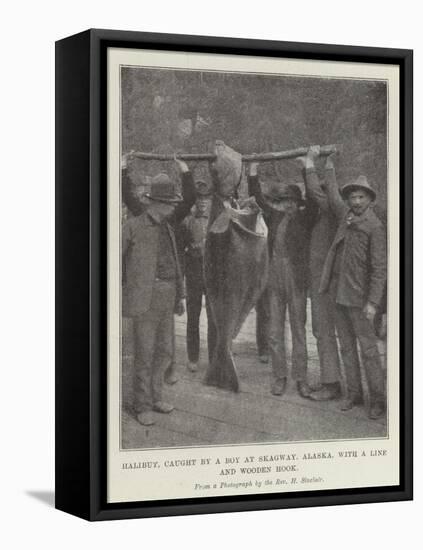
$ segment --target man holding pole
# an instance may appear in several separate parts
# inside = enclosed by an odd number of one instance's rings
[[[186,287],[187,325],[186,338],[188,359],[187,368],[192,372],[196,372],[198,368],[200,345],[200,337],[199,324],[203,298],[206,294],[204,279],[204,252],[212,195],[212,186],[200,179],[196,179],[195,184],[197,198],[195,204],[190,213],[183,221],[181,225],[181,232],[184,254],[184,263]],[[208,318],[208,331],[212,329],[211,325],[213,321]]]
[[[306,322],[306,308],[308,277],[308,260],[310,231],[313,220],[314,205],[309,201],[303,201],[300,186],[293,184],[273,183],[265,196],[262,192],[257,172],[257,163],[253,161],[250,165],[249,182],[249,191],[256,199],[257,203],[267,215],[269,252],[270,262],[268,286],[270,309],[269,345],[274,379],[270,391],[275,395],[282,395],[285,391],[287,383],[287,363],[285,343],[285,326],[286,314],[288,309],[292,340],[292,367],[291,376],[295,380],[298,393],[303,398],[309,398],[312,392],[307,382],[307,351],[305,326]]]
[[[136,195],[126,170],[128,160],[132,160],[132,155],[124,155],[122,162],[122,197],[134,216],[126,222],[123,228],[122,244],[123,254],[123,286],[122,291],[123,315],[133,319],[134,346],[135,350],[134,365],[135,372],[134,385],[134,406],[138,421],[143,425],[151,425],[155,423],[153,412],[170,413],[174,407],[162,400],[162,390],[164,373],[171,363],[174,353],[174,313],[181,315],[184,310],[182,300],[184,296],[182,273],[178,256],[174,232],[174,225],[181,222],[187,214],[195,201],[195,193],[191,175],[185,162],[175,160],[182,175],[183,193],[181,197],[176,191],[176,187],[167,174],[161,173],[154,177],[151,184],[151,192],[146,194],[143,201]]]
[[[330,206],[326,190],[327,184],[320,184],[315,165],[315,159],[320,156],[320,146],[311,146],[306,156],[298,158],[304,169],[304,179],[309,199],[314,202],[318,210],[315,223],[311,233],[309,266],[312,325],[312,330],[316,340],[320,366],[321,388],[311,393],[310,398],[317,401],[325,401],[341,397],[340,374],[340,369],[337,340],[335,333],[335,310],[336,306],[334,292],[328,292],[323,294],[319,292],[321,278],[325,261],[337,229],[337,217]],[[328,155],[325,167],[325,180],[335,181],[335,172],[332,157]],[[342,202],[341,196],[338,200]]]

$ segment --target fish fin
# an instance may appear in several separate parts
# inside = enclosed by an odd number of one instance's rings
[[[211,363],[209,364],[204,381],[206,385],[216,386],[220,388],[236,392],[240,390],[239,382],[235,366],[231,352],[225,348],[220,347],[216,352],[215,356]]]
[[[227,231],[229,226],[230,220],[231,219],[227,211],[224,211],[218,216],[209,228],[209,232],[214,233],[223,233]]]

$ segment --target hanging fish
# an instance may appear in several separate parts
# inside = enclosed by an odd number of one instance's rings
[[[216,142],[216,159],[210,168],[215,187],[215,193],[212,204],[205,247],[204,269],[207,300],[211,310],[215,336],[209,344],[213,348],[208,351],[210,360],[204,383],[235,391],[239,391],[239,382],[232,352],[232,341],[236,337],[246,318],[266,286],[268,265],[267,228],[262,217],[260,209],[253,198],[240,202],[235,199],[236,190],[240,181],[242,165],[241,156],[222,142]]]

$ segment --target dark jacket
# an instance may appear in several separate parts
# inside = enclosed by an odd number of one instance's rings
[[[159,220],[149,212],[149,203],[143,203],[137,195],[125,169],[122,178],[122,195],[125,202],[134,216],[124,223],[122,239],[122,304],[123,316],[134,317],[146,312],[150,306],[153,286],[155,278],[159,240],[160,224],[165,224],[172,244],[172,249],[174,254],[177,274],[176,280],[177,300],[181,299],[184,295],[183,279],[177,249],[174,231],[174,226],[182,221],[190,210],[195,200],[195,190],[190,172],[183,174],[183,188],[182,193],[184,201],[176,205],[171,215],[163,220]]]
[[[307,198],[305,202],[305,206],[296,213],[289,222],[286,231],[285,241],[287,249],[287,254],[293,269],[296,283],[299,288],[304,289],[308,287],[309,283],[309,265],[310,237],[311,229],[314,223],[317,211],[316,205]],[[265,221],[268,227],[268,241],[270,262],[272,260],[274,242],[278,227],[285,215],[284,213],[272,208],[263,195],[258,177],[256,176],[250,176],[248,180],[249,194],[255,197],[257,203],[263,211]]]
[[[337,288],[336,303],[346,306],[362,308],[368,301],[375,306],[380,305],[385,290],[387,275],[386,237],[385,231],[381,222],[377,217],[372,208],[368,208],[360,217],[353,217],[346,204],[341,202],[339,191],[335,182],[328,182],[328,199],[336,216],[340,221],[338,229],[326,259],[321,280],[320,291],[325,292],[329,289],[333,273],[335,259],[338,246],[343,246],[339,269],[339,278]]]
[[[202,260],[204,256],[205,239],[207,231],[209,216],[206,214],[202,216],[199,216],[195,205],[190,214],[183,220],[183,221],[180,227],[181,233],[181,240],[183,244],[183,250],[187,259]]]
[[[328,197],[326,192],[322,187],[315,169],[307,169],[305,173],[305,179],[308,198],[315,203],[317,210],[314,225],[311,232],[310,251],[310,269],[311,277],[320,279],[328,252],[334,239],[338,225],[338,220],[334,212],[329,203]],[[325,180],[327,186],[336,182],[334,169],[326,169]],[[340,203],[338,207],[344,210],[345,206],[340,196],[339,197]]]

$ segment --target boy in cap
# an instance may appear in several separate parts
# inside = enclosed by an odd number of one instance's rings
[[[187,331],[186,336],[188,360],[187,367],[192,372],[197,371],[198,365],[200,344],[199,325],[203,297],[206,293],[204,281],[204,252],[212,195],[212,186],[200,179],[195,182],[196,196],[196,202],[190,213],[181,224],[181,230],[184,252],[184,259],[186,290],[187,324]]]
[[[308,261],[310,230],[313,220],[314,205],[307,201],[303,201],[300,187],[295,184],[273,183],[265,196],[262,192],[257,172],[257,163],[251,163],[249,177],[249,191],[265,214],[269,232],[268,238],[270,262],[268,287],[270,311],[269,346],[274,380],[271,389],[273,395],[281,395],[285,392],[287,381],[287,365],[285,343],[285,318],[288,309],[292,340],[292,365],[291,376],[295,380],[298,393],[302,398],[308,398],[312,391],[307,382],[307,352],[305,327],[306,321],[306,308],[308,277]]]
[[[122,158],[122,195],[126,204],[134,216],[124,224],[122,240],[123,258],[123,283],[122,288],[123,316],[133,317],[134,345],[135,350],[134,407],[138,421],[144,425],[153,425],[155,420],[152,410],[161,413],[170,413],[174,406],[162,400],[162,390],[164,373],[173,359],[174,347],[174,313],[181,315],[183,311],[183,280],[174,233],[174,225],[180,222],[187,214],[195,201],[195,193],[191,175],[186,163],[175,159],[182,176],[183,195],[177,194],[175,185],[165,173],[157,174],[152,180],[150,193],[146,193],[142,199],[136,194],[126,170],[128,161],[133,157],[129,154]]]
[[[363,399],[357,341],[360,345],[361,355],[369,389],[370,402],[369,417],[373,419],[380,417],[385,411],[385,397],[384,378],[374,325],[375,316],[383,298],[387,277],[386,236],[381,222],[372,209],[377,194],[369,184],[365,176],[360,176],[357,180],[341,187],[340,194],[335,181],[329,180],[327,189],[328,197],[333,210],[340,222],[334,239],[325,262],[320,288],[320,292],[333,292],[336,300],[336,327],[346,374],[348,391],[341,405],[341,410],[349,410],[355,405],[362,403]]]

